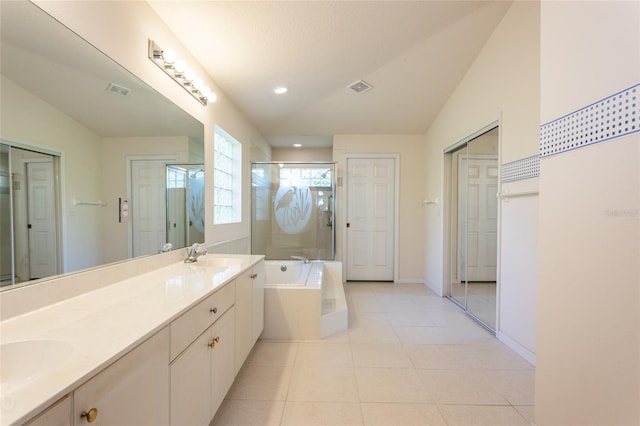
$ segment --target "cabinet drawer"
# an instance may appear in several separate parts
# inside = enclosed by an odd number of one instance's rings
[[[171,353],[170,357],[172,361],[178,355],[192,342],[235,303],[235,281],[232,281],[198,304],[183,315],[171,323],[170,327],[171,337]]]

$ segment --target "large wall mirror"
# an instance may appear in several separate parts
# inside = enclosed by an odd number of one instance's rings
[[[0,289],[5,290],[38,280],[139,256],[159,253],[170,241],[174,248],[204,239],[203,231],[193,219],[202,217],[204,212],[194,212],[194,208],[203,208],[202,200],[192,200],[204,159],[204,126],[188,114],[30,2],[4,2],[0,3],[0,70],[1,74],[0,113]],[[192,186],[179,191],[180,181]],[[175,178],[182,172],[186,179]],[[177,228],[181,237],[175,237]]]

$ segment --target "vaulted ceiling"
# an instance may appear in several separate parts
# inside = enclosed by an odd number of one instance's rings
[[[385,134],[424,133],[459,82],[510,5],[503,1],[189,1],[147,0],[180,40],[201,63],[228,98],[253,122],[271,145],[285,147],[299,141],[306,147],[330,146],[333,134]],[[373,86],[372,90],[357,94],[346,87],[358,80],[363,80]],[[282,96],[272,93],[275,86],[286,86],[290,90]]]

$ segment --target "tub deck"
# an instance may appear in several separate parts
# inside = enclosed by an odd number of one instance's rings
[[[336,333],[344,331],[348,328],[348,312],[342,279],[342,267],[341,262],[312,262],[311,268],[304,284],[275,284],[265,283],[265,321],[262,339],[292,340],[318,340]]]

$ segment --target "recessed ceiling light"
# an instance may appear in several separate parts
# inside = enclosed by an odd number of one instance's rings
[[[287,93],[288,89],[287,87],[278,87],[273,90],[275,94],[282,94]]]
[[[294,147],[302,147],[302,144],[298,143],[293,144]]]

